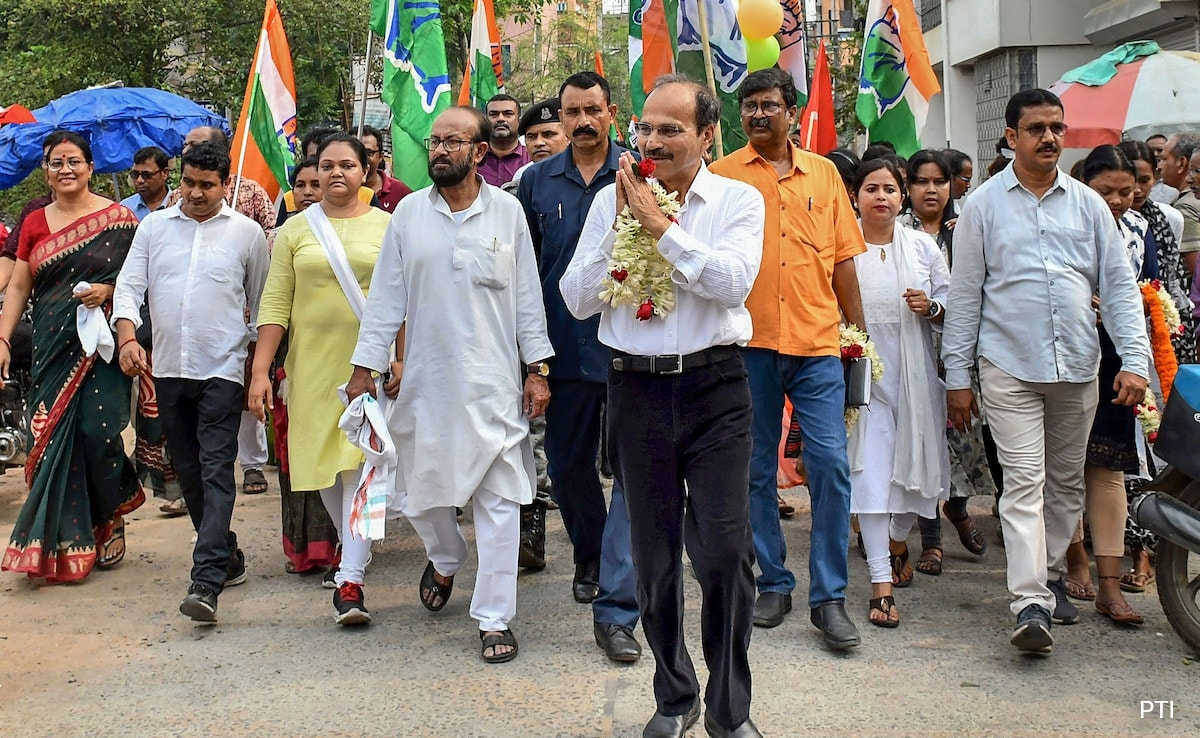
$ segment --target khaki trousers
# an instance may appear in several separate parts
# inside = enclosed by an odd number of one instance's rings
[[[1016,599],[1009,607],[1015,615],[1029,605],[1038,604],[1053,612],[1056,600],[1047,587],[1047,579],[1065,574],[1065,553],[1082,514],[1085,495],[1084,471],[1087,444],[1098,400],[1097,379],[1086,383],[1031,383],[1014,378],[983,358],[979,359],[983,409],[995,440],[1004,476],[1004,492],[998,504],[1006,548],[1008,587]]]

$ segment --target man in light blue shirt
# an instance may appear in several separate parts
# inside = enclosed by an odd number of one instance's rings
[[[1061,101],[1046,89],[1017,92],[1006,105],[1006,139],[1016,155],[1013,164],[985,183],[966,201],[955,231],[955,253],[943,340],[949,419],[958,429],[967,429],[979,409],[970,386],[970,371],[978,361],[983,408],[997,445],[1006,482],[999,506],[1008,562],[1008,586],[1016,598],[1010,607],[1019,620],[1010,640],[1020,650],[1049,653],[1051,620],[1064,625],[1078,621],[1078,611],[1068,603],[1061,579],[1065,571],[1065,552],[1083,511],[1084,469],[1087,444],[1098,400],[1099,341],[1091,298],[1099,294],[1099,314],[1124,364],[1114,383],[1115,403],[1132,406],[1143,400],[1149,374],[1150,352],[1139,291],[1113,217],[1101,197],[1057,168],[1066,129]]]
[[[155,146],[140,148],[134,155],[134,163],[129,176],[136,193],[122,200],[121,204],[131,210],[140,221],[152,212],[163,209],[171,191],[167,184],[169,158],[165,151]]]

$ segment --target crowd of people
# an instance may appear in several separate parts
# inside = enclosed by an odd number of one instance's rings
[[[606,79],[586,71],[563,80],[558,96],[528,107],[501,93],[480,110],[457,106],[436,117],[427,143],[430,187],[414,193],[385,170],[381,132],[315,129],[303,138],[288,192],[276,207],[260,184],[233,174],[224,133],[203,127],[186,136],[176,190],[169,189],[169,153],[152,147],[136,152],[129,175],[137,193],[119,205],[89,190],[93,159],[86,139],[62,130],[45,139],[43,167],[50,194],[29,203],[0,255],[0,275],[7,287],[0,325],[0,372],[14,362],[26,305],[32,306],[29,486],[2,567],[51,581],[77,581],[125,557],[124,517],[153,494],[165,515],[189,515],[197,536],[182,614],[210,623],[224,588],[246,582],[247,563],[231,525],[240,464],[245,494],[265,492],[269,437],[278,463],[285,570],[324,572],[338,625],[370,623],[364,590],[375,527],[385,515],[405,517],[427,550],[418,599],[431,612],[445,608],[469,549],[458,518],[471,505],[478,567],[470,608],[486,663],[515,659],[518,570],[545,568],[546,511],[558,508],[573,550],[572,598],[592,607],[595,643],[614,662],[639,660],[638,621],[655,660],[656,711],[643,736],[682,736],[701,716],[709,736],[752,736],[750,633],[785,621],[798,580],[788,563],[776,473],[792,463],[812,497],[807,596],[811,620],[831,650],[855,648],[862,639],[845,603],[853,531],[873,586],[865,622],[888,629],[901,624],[896,590],[942,572],[944,514],[966,550],[981,556],[988,545],[966,508],[970,496],[996,498],[1018,650],[1049,654],[1052,624],[1076,623],[1081,600],[1121,625],[1143,622],[1123,594],[1149,586],[1154,538],[1128,521],[1127,493],[1155,464],[1134,409],[1157,383],[1140,282],[1159,279],[1185,326],[1170,348],[1179,362],[1195,362],[1196,260],[1200,250],[1200,137],[1188,133],[1095,148],[1070,176],[1058,167],[1066,129],[1061,101],[1047,90],[1020,91],[1007,102],[1005,139],[983,185],[972,187],[974,162],[962,151],[925,149],[903,159],[886,142],[818,157],[795,144],[798,90],[786,71],[752,72],[736,96],[748,145],[708,164],[722,105],[706,88],[676,74],[656,81],[628,149],[608,135],[617,114]],[[629,261],[627,240],[646,233],[670,275],[640,306],[623,305],[610,289],[646,265]],[[683,550],[703,594],[701,643],[710,676],[703,695],[683,636]],[[867,351],[883,367],[865,406],[847,413],[847,357]],[[843,327],[870,340],[846,355]],[[131,420],[137,436],[132,460],[120,436]],[[918,527],[922,551],[912,563],[907,541]],[[1084,540],[1090,537],[1098,584],[1094,585]]]

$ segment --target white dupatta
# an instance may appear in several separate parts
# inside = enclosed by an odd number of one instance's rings
[[[348,533],[361,539],[380,540],[384,537],[384,521],[388,507],[394,496],[397,476],[397,453],[385,423],[391,409],[391,403],[383,391],[382,382],[376,381],[376,400],[365,394],[349,402],[344,386],[339,387],[339,395],[348,406],[339,421],[339,426],[347,435],[349,441],[363,452],[365,459],[362,473],[352,501]],[[353,312],[360,323],[365,312],[366,298],[351,267],[343,245],[320,204],[309,207],[303,212]]]

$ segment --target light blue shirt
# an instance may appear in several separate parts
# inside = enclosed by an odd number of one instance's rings
[[[135,194],[122,200],[120,204],[132,211],[139,221],[144,220],[146,216],[153,212],[146,204],[140,194],[135,192]],[[171,193],[169,186],[165,191],[164,198],[157,209],[162,210],[166,208],[166,204]]]
[[[965,202],[954,232],[954,257],[944,328],[942,352],[948,389],[970,388],[969,372],[977,357],[984,357],[1001,370],[1019,380],[1036,383],[1084,383],[1096,378],[1101,353],[1091,297],[1099,293],[1101,318],[1123,362],[1123,370],[1149,378],[1150,351],[1140,293],[1113,215],[1099,195],[1060,170],[1054,185],[1040,200],[1019,183],[1011,165],[982,185]]]

